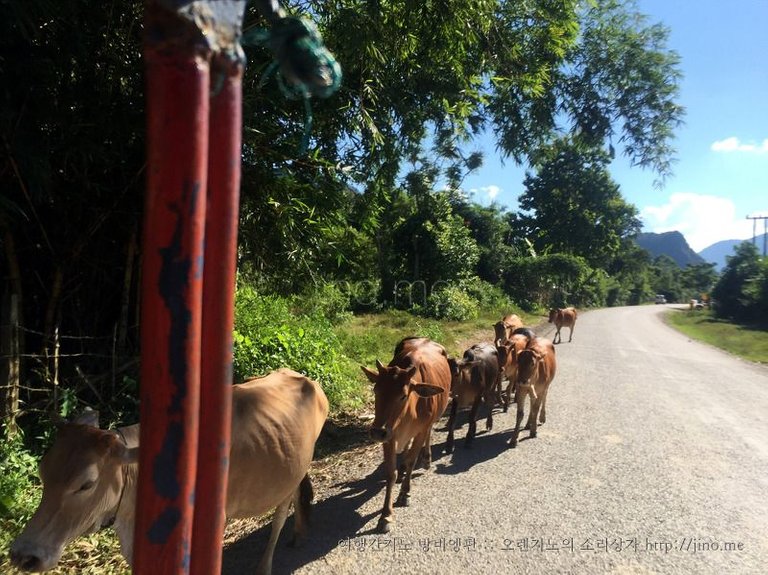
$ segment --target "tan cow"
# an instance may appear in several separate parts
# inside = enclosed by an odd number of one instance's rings
[[[494,326],[495,335],[494,342],[498,345],[500,341],[502,342],[509,339],[514,331],[519,328],[523,327],[523,321],[517,314],[508,314],[499,321]]]
[[[569,342],[571,342],[577,316],[577,310],[573,307],[566,308],[554,308],[550,310],[548,322],[555,324],[556,330],[555,336],[552,342],[556,344],[561,342],[561,336],[560,331],[562,327],[569,327]]]
[[[546,422],[546,401],[550,384],[556,374],[556,365],[555,348],[552,342],[548,339],[537,337],[529,342],[525,348],[517,352],[517,367],[514,387],[517,406],[516,421],[512,436],[509,441],[509,446],[514,448],[517,444],[520,427],[524,414],[525,400],[529,396],[531,406],[526,428],[530,430],[530,437],[535,438],[537,434],[537,424]]]
[[[258,567],[257,573],[271,573],[273,550],[293,502],[295,511],[295,539],[301,538],[305,533],[312,488],[307,472],[313,456],[314,446],[328,414],[328,401],[319,384],[294,371],[283,368],[264,377],[252,379],[232,387],[233,401],[232,439],[226,508],[226,516],[234,518],[259,516],[276,507],[269,543]],[[61,425],[55,442],[39,463],[44,492],[39,507],[11,548],[11,559],[14,565],[24,571],[46,571],[56,566],[66,544],[81,535],[113,524],[125,559],[132,564],[134,523],[137,493],[139,424],[112,431],[98,429],[98,412],[86,412],[75,421]]]
[[[375,405],[375,416],[370,431],[371,438],[383,443],[383,453],[386,482],[385,500],[376,529],[382,533],[389,532],[393,518],[392,492],[397,478],[397,454],[405,451],[402,469],[403,482],[395,505],[408,506],[411,476],[416,459],[420,455],[425,466],[429,467],[431,460],[430,444],[433,424],[444,412],[449,399],[451,378],[447,354],[442,346],[426,338],[406,338],[396,348],[396,354],[387,367],[376,360],[377,372],[361,366],[364,373],[374,385]]]
[[[480,404],[484,401],[488,409],[488,415],[486,421],[486,429],[490,430],[493,426],[493,408],[495,403],[497,386],[499,382],[500,364],[497,348],[493,344],[487,343],[480,343],[474,345],[465,351],[461,360],[450,359],[449,363],[452,373],[452,383],[451,388],[452,402],[448,425],[448,433],[446,447],[446,452],[451,453],[454,447],[454,429],[458,408],[470,406],[469,426],[464,445],[469,448],[475,437],[476,433],[476,417]]]

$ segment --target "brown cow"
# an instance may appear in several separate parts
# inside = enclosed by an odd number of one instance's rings
[[[517,352],[517,365],[515,381],[515,393],[517,406],[516,421],[512,436],[509,441],[510,448],[516,447],[522,419],[523,419],[526,397],[531,396],[531,406],[526,428],[530,430],[530,437],[535,438],[537,434],[537,428],[540,412],[540,423],[546,423],[546,401],[550,384],[556,373],[556,362],[554,345],[550,340],[538,337],[530,341],[526,348]]]
[[[408,506],[411,476],[416,459],[420,455],[426,467],[430,465],[431,459],[430,444],[433,424],[443,413],[449,400],[451,377],[447,354],[442,346],[426,338],[406,338],[395,348],[398,352],[386,368],[380,361],[376,360],[377,372],[361,366],[362,370],[374,385],[375,405],[375,416],[370,431],[371,438],[383,443],[384,467],[387,481],[384,504],[377,528],[380,533],[389,532],[393,519],[392,491],[397,478],[397,454],[405,451],[402,468],[403,482],[395,505]]]
[[[500,341],[502,342],[509,339],[514,331],[519,328],[523,327],[523,323],[520,317],[515,314],[509,314],[505,316],[498,322],[494,325],[495,337],[494,342],[498,343]]]
[[[307,472],[312,459],[315,443],[328,414],[328,401],[319,384],[294,371],[282,369],[268,375],[233,386],[232,438],[226,508],[226,516],[233,518],[260,516],[276,506],[269,543],[258,567],[258,573],[270,573],[274,549],[292,502],[295,510],[295,539],[304,535],[313,490]],[[81,535],[113,524],[125,559],[132,564],[134,527],[137,492],[139,424],[112,431],[98,429],[98,412],[86,412],[73,422],[61,425],[54,444],[41,460],[40,471],[43,484],[43,495],[39,507],[10,549],[13,565],[25,571],[46,571],[56,566],[66,544]]]
[[[552,342],[556,344],[561,342],[561,336],[560,331],[562,327],[570,327],[569,340],[571,343],[573,331],[577,317],[577,310],[573,307],[566,308],[554,308],[550,310],[548,322],[555,324],[556,330],[555,336]]]
[[[446,451],[452,453],[454,445],[454,432],[456,416],[459,407],[472,406],[469,418],[469,427],[465,442],[466,447],[470,446],[476,435],[476,417],[481,401],[485,402],[488,408],[488,415],[486,421],[486,429],[491,430],[493,425],[492,411],[496,398],[496,387],[499,382],[500,365],[497,348],[490,343],[480,343],[474,345],[465,351],[461,360],[449,360],[452,373],[452,383],[451,387],[452,403],[448,426],[448,433]]]
[[[510,339],[503,342],[497,342],[497,349],[500,365],[500,371],[498,385],[499,394],[501,394],[502,381],[505,377],[508,383],[506,390],[500,400],[503,408],[503,412],[506,413],[514,395],[514,385],[516,380],[517,368],[517,354],[529,344],[536,336],[532,329],[526,327],[522,327],[515,330]]]

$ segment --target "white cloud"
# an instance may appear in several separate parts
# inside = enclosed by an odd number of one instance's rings
[[[728,198],[692,193],[673,193],[666,204],[659,206],[649,206],[642,209],[641,214],[645,230],[657,233],[662,233],[676,230],[683,234],[691,248],[697,252],[719,241],[731,239],[746,239],[752,237],[752,223],[741,214],[737,214],[734,203]]]
[[[715,142],[710,147],[713,152],[736,152],[759,153],[768,153],[768,139],[763,140],[762,144],[748,143],[743,143],[736,137],[731,137]]]
[[[502,191],[500,187],[495,185],[490,185],[488,186],[482,186],[484,187],[470,189],[470,193],[476,195],[487,196],[490,201],[493,201],[498,195]]]

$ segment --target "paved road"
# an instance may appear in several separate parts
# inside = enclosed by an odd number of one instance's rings
[[[458,430],[456,452],[450,456],[440,453],[446,434],[437,433],[433,469],[414,478],[410,508],[396,508],[394,530],[384,537],[373,533],[384,495],[378,458],[363,452],[316,504],[310,539],[301,550],[286,548],[287,528],[275,555],[274,573],[335,574],[435,573],[440,575],[474,573],[763,574],[768,567],[768,367],[751,364],[692,341],[663,324],[659,315],[671,306],[648,306],[599,310],[579,315],[573,342],[557,345],[558,371],[549,395],[548,420],[535,440],[522,440],[516,450],[505,446],[513,423],[513,413],[497,415],[493,432],[480,434],[471,450],[461,448],[467,425]],[[241,573],[244,556],[255,565],[266,539],[265,528],[227,548],[224,573]]]

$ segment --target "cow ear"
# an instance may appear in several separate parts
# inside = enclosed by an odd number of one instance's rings
[[[86,425],[98,428],[99,426],[99,412],[97,411],[88,409],[83,412],[74,419],[73,423],[82,425]]]
[[[363,372],[370,381],[375,384],[377,382],[378,378],[378,373],[362,365],[360,366]]]
[[[444,392],[445,390],[441,387],[430,384],[423,383],[410,384],[410,391],[414,392],[421,397],[426,398],[434,396]]]

